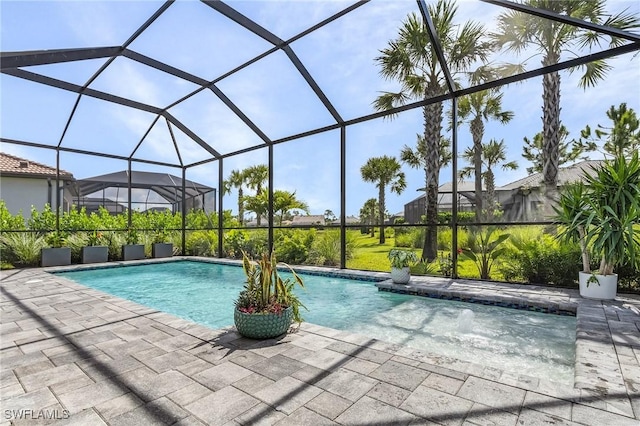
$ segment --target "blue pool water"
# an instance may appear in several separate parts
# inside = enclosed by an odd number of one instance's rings
[[[576,321],[574,317],[562,316],[467,303],[412,296],[378,291],[374,282],[305,274],[301,274],[305,283],[305,290],[297,289],[297,294],[309,310],[301,312],[305,320],[312,323],[369,336],[388,342],[401,344],[425,351],[522,374],[573,384]],[[233,302],[242,288],[245,278],[242,268],[230,265],[187,261],[176,261],[164,263],[66,272],[58,274],[79,283],[214,328],[233,325]]]

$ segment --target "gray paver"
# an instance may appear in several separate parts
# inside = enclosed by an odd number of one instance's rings
[[[428,387],[439,390],[443,392],[449,393],[455,395],[463,384],[465,381],[442,375],[435,373],[431,373],[423,382],[422,384]]]
[[[293,413],[287,417],[280,421],[275,424],[278,426],[299,426],[303,425],[324,426],[333,426],[337,424],[334,422],[304,407],[301,407]]]
[[[586,425],[594,426],[601,425],[631,426],[633,425],[638,426],[640,423],[639,421],[625,416],[617,415],[613,413],[597,409],[580,404],[574,404],[572,412],[572,420],[578,423],[582,423]]]
[[[430,373],[424,370],[389,360],[380,366],[380,367],[368,374],[368,376],[409,390],[413,390],[425,380]]]
[[[255,396],[277,410],[289,414],[296,410],[320,394],[322,390],[314,386],[290,377],[285,377],[257,392]]]
[[[147,403],[132,410],[110,419],[108,423],[112,426],[146,425],[159,424],[172,424],[183,418],[187,417],[188,413],[180,407],[165,397],[163,397]]]
[[[233,420],[241,425],[262,426],[270,426],[287,417],[286,414],[278,411],[264,403],[260,403],[238,417]]]
[[[412,422],[415,418],[412,414],[377,400],[365,396],[350,407],[335,420],[339,423],[346,425],[354,425],[370,424],[407,425]]]
[[[143,401],[132,393],[127,393],[104,402],[95,406],[95,409],[99,412],[101,416],[107,420],[133,410],[145,403]]]
[[[505,385],[495,382],[475,377],[469,377],[462,386],[457,395],[457,396],[486,405],[517,414],[524,400],[525,394],[524,390]]]
[[[329,392],[324,391],[304,405],[306,407],[323,416],[333,420],[334,419],[352,405],[352,402]]]
[[[579,424],[572,421],[553,416],[545,413],[526,408],[523,408],[518,418],[518,425],[524,425],[522,426],[533,425],[533,426],[540,425],[569,426],[578,426]]]
[[[206,386],[214,390],[221,389],[252,374],[252,371],[232,363],[226,363],[224,364],[218,365],[202,371],[194,375],[194,379]]]
[[[185,406],[185,408],[197,417],[212,425],[221,425],[234,418],[242,414],[260,402],[258,400],[235,388],[228,386],[214,393]]]
[[[354,402],[371,390],[378,382],[378,381],[369,377],[344,369],[339,369],[316,383],[317,386]]]
[[[400,406],[401,409],[444,425],[458,425],[462,424],[468,412],[474,404],[471,401],[455,396],[424,386],[419,386]]]
[[[386,403],[393,406],[398,407],[411,395],[411,391],[399,387],[388,383],[378,383],[366,394],[368,396]]]
[[[481,404],[475,403],[468,413],[464,425],[469,424],[481,426],[516,426],[519,417],[516,414],[510,413],[490,407]]]
[[[286,376],[290,375],[303,368],[305,364],[282,355],[276,355],[270,358],[267,358],[260,362],[251,365],[246,368],[274,380],[278,380]]]
[[[567,401],[534,392],[527,392],[524,401],[524,406],[544,413],[569,420],[571,419],[572,403]]]
[[[276,382],[257,373],[254,373],[250,375],[233,383],[233,386],[251,395],[255,396],[255,394],[264,388]]]

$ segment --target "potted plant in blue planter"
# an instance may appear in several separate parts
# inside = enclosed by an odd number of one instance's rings
[[[304,306],[293,292],[294,285],[304,286],[303,280],[290,266],[283,264],[293,276],[285,279],[278,273],[276,257],[274,253],[262,255],[259,261],[252,261],[243,251],[243,268],[247,279],[244,287],[235,303],[234,322],[238,333],[245,337],[256,339],[267,339],[279,336],[287,332],[293,321],[301,323],[300,308]]]
[[[83,247],[81,253],[81,263],[85,264],[90,263],[100,263],[108,261],[108,244],[102,232],[94,231],[89,234],[87,242],[88,246]]]
[[[57,231],[46,236],[46,242],[49,247],[43,248],[41,250],[41,266],[45,267],[52,266],[62,266],[71,264],[71,251],[70,247],[64,247],[65,241],[65,237],[61,232]]]
[[[135,228],[128,228],[125,236],[125,240],[126,244],[122,245],[122,259],[126,261],[129,260],[139,260],[145,258],[145,247],[143,244],[139,244],[139,234]]]

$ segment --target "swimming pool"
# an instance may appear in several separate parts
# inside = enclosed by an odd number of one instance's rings
[[[369,336],[385,341],[404,345],[425,351],[516,373],[573,384],[576,318],[469,303],[435,299],[378,291],[374,282],[316,275],[302,274],[306,289],[296,291],[309,311],[301,310],[305,320],[312,323]],[[194,261],[173,261],[164,263],[63,272],[59,275],[90,287],[214,328],[233,325],[233,303],[243,285],[245,278],[242,268],[236,266]]]

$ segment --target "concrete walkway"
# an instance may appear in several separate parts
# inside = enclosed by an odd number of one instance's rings
[[[68,281],[38,269],[3,271],[1,283],[1,424],[125,425],[168,424],[189,425],[434,425],[640,425],[640,300],[628,297],[605,304],[578,298],[574,291],[440,279],[419,279],[402,289],[417,293],[508,302],[514,304],[542,305],[578,311],[575,388],[451,359],[308,323],[279,340],[255,341],[239,337],[232,329],[214,330]],[[401,289],[384,283],[387,290]]]

